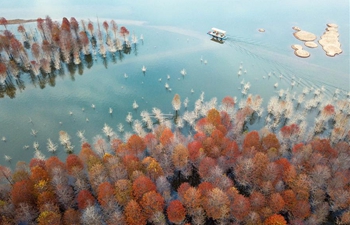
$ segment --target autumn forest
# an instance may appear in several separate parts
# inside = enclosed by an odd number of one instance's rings
[[[52,153],[47,159],[38,155],[27,162],[17,162],[14,169],[0,165],[0,224],[12,224],[66,225],[83,224],[154,225],[169,224],[185,225],[218,224],[274,225],[292,224],[297,225],[310,225],[331,223],[350,224],[350,133],[349,129],[350,107],[348,99],[325,100],[322,88],[313,91],[307,89],[297,97],[283,91],[269,100],[263,113],[262,98],[258,95],[248,95],[239,103],[235,97],[227,96],[218,102],[215,98],[206,102],[203,97],[197,100],[193,111],[183,111],[180,95],[175,94],[172,103],[174,111],[174,117],[165,117],[156,107],[151,113],[141,112],[142,120],[132,124],[134,131],[126,140],[120,138],[107,125],[104,137],[100,136],[92,143],[82,137],[79,150],[68,151],[65,160]],[[27,71],[35,79],[46,79],[55,69],[59,70],[62,62],[80,64],[81,52],[89,56],[91,40],[97,40],[96,45],[107,41],[110,52],[122,51],[133,43],[128,42],[129,31],[124,27],[118,28],[115,22],[102,22],[107,36],[104,40],[99,25],[96,33],[92,23],[82,21],[80,25],[74,18],[64,18],[60,24],[48,18],[37,20],[37,27],[44,42],[36,43],[21,24],[17,29],[23,36],[23,41],[30,45],[31,61],[22,42],[6,29],[0,36],[0,84],[2,88],[16,82],[21,70]],[[248,130],[247,125],[252,119],[264,121],[265,126],[258,130]],[[101,55],[107,54],[103,44],[98,48]],[[0,22],[6,28],[6,19],[2,18]],[[61,131],[61,140],[69,135]],[[307,118],[312,113],[313,119]]]

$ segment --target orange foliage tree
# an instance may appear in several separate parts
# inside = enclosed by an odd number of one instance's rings
[[[285,204],[284,200],[280,194],[278,193],[274,193],[270,196],[269,201],[269,205],[271,209],[274,212],[272,213],[277,213],[284,209]]]
[[[186,208],[188,213],[190,213],[190,214],[196,211],[196,209],[200,208],[201,206],[201,198],[202,196],[200,191],[194,187],[189,187],[186,191],[183,196],[183,201],[182,201]]]
[[[37,166],[31,168],[31,175],[30,179],[35,183],[33,184],[37,184],[40,180],[49,181],[50,179],[50,177],[47,171],[41,167]]]
[[[172,161],[174,165],[177,170],[181,170],[181,169],[185,168],[188,162],[189,155],[188,150],[184,145],[180,144],[179,144],[177,145],[176,145],[173,151],[172,156]]]
[[[141,207],[135,200],[131,200],[126,206],[124,209],[124,211],[125,219],[128,225],[146,225],[147,221],[147,219],[143,212]]]
[[[66,225],[79,225],[81,224],[80,217],[81,216],[79,211],[71,208],[64,212],[63,219],[63,224]]]
[[[206,196],[204,196],[203,201],[203,208],[204,208],[207,215],[207,216],[212,218],[215,220],[224,219],[228,217],[230,210],[230,202],[228,197],[223,191],[218,188],[213,188],[215,189],[210,190]]]
[[[44,191],[38,195],[37,204],[39,209],[45,206],[45,204],[49,204],[47,203],[54,205],[58,205],[57,196],[51,191]]]
[[[215,126],[216,127],[221,124],[221,117],[219,111],[213,108],[214,109],[210,109],[207,114],[207,122]]]
[[[269,217],[264,221],[264,225],[287,225],[287,223],[283,216],[282,216],[279,214],[275,214]]]
[[[106,206],[108,203],[109,202],[114,200],[114,189],[112,185],[108,182],[104,182],[99,185],[97,190],[98,196],[97,198],[102,207]]]
[[[255,147],[256,150],[260,150],[261,148],[260,140],[260,136],[258,132],[256,131],[250,131],[245,137],[243,143],[243,150],[250,149],[251,147]]]
[[[130,180],[124,179],[119,179],[115,184],[115,192],[114,190],[115,197],[119,205],[125,206],[132,198],[132,184]]]
[[[38,223],[36,224],[41,225],[60,225],[61,223],[61,215],[59,213],[51,211],[43,211],[45,212],[41,212],[37,220]]]
[[[171,143],[172,140],[174,135],[170,129],[169,128],[165,128],[161,134],[160,138],[159,139],[159,140],[163,146],[165,146]]]
[[[154,158],[150,157],[146,157],[146,158],[142,160],[142,163],[145,169],[146,173],[146,175],[152,179],[152,181],[156,181],[158,177],[163,176],[164,174],[163,170],[161,166]]]
[[[136,156],[142,153],[143,153],[146,148],[146,145],[142,138],[135,134],[134,134],[128,139],[127,143],[128,151],[129,149],[130,153],[136,155]]]
[[[162,212],[164,207],[164,199],[158,192],[154,191],[150,191],[150,192],[145,193],[142,197],[140,204],[146,217],[149,219],[157,212]]]
[[[274,148],[278,150],[280,148],[280,144],[278,139],[277,138],[275,134],[274,134],[271,133],[266,136],[262,138],[262,147],[266,150],[271,149],[269,148]]]

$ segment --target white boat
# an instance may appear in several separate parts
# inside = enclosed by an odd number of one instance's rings
[[[144,65],[142,68],[142,72],[146,72],[146,67]]]
[[[219,40],[220,41],[226,40],[227,39],[226,32],[226,31],[216,28],[212,28],[207,34],[211,36],[215,39]]]

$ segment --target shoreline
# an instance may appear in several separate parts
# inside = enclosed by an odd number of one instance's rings
[[[32,22],[36,22],[36,19],[10,19],[12,20],[7,20],[7,25],[12,25],[26,23]]]

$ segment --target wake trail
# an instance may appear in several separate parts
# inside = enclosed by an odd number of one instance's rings
[[[325,68],[314,64],[301,62],[299,59],[295,59],[288,55],[290,51],[266,44],[266,43],[243,37],[229,35],[225,43],[225,44],[239,52],[248,56],[253,59],[255,64],[259,64],[259,68],[268,73],[272,72],[277,79],[281,75],[285,81],[291,82],[295,81],[299,85],[304,85],[309,88],[316,88],[325,87],[328,96],[332,96],[337,87],[333,84],[319,78],[323,77],[316,75],[325,73]],[[267,74],[263,75],[267,77]]]

